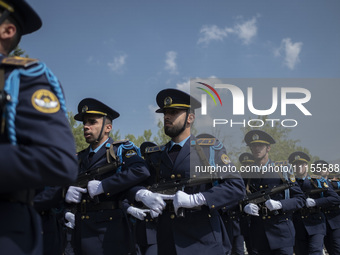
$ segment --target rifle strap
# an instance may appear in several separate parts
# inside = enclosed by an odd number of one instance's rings
[[[203,150],[200,145],[199,146],[196,142],[195,147],[195,148],[201,161],[203,164],[203,166],[210,166],[208,159],[207,159],[205,154],[204,154]]]
[[[111,161],[112,158],[115,162],[117,158],[115,153],[113,149],[113,144],[110,144],[110,146],[111,147],[107,148],[106,153],[107,161],[108,163],[112,163],[112,159]]]

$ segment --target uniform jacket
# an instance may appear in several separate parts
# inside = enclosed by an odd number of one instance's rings
[[[8,126],[9,115],[3,113],[5,108],[0,108],[0,115],[6,126],[5,131],[0,133],[0,156],[2,164],[0,174],[0,246],[3,254],[40,254],[42,250],[42,245],[40,217],[29,202],[32,198],[29,190],[40,188],[48,185],[53,186],[65,186],[70,184],[75,180],[77,173],[77,166],[75,146],[73,136],[66,115],[61,106],[63,101],[56,94],[62,95],[61,87],[58,91],[53,89],[47,77],[46,72],[32,73],[32,69],[48,70],[44,64],[36,63],[26,68],[22,65],[6,64],[1,63],[0,67],[5,69],[6,84],[11,84],[11,88],[16,88],[15,83],[7,77],[22,70],[18,87],[18,103],[15,108],[14,125],[15,136],[7,130]],[[9,137],[10,133],[16,140],[16,145],[11,143]],[[17,203],[18,199],[26,200],[26,203]],[[24,72],[31,72],[31,76],[27,76]],[[0,62],[5,58],[0,55]],[[10,109],[7,103],[5,109]]]
[[[222,207],[230,208],[236,205],[239,200],[243,198],[245,192],[244,183],[238,174],[226,174],[226,177],[234,177],[225,179],[218,184],[214,186],[210,183],[209,184],[185,188],[184,192],[191,194],[201,192],[204,196],[208,206],[203,206],[201,210],[193,211],[186,211],[186,218],[181,218],[175,217],[173,212],[166,210],[158,217],[157,238],[159,254],[168,254],[172,253],[162,246],[170,240],[173,240],[177,254],[226,254],[230,249],[230,244],[222,221],[218,212]],[[169,181],[175,179],[190,178],[190,168],[193,172],[196,166],[203,166],[202,162],[193,144],[197,141],[195,137],[191,136],[186,142],[180,151],[174,163],[170,159],[168,153],[170,143],[156,149],[157,151],[151,153],[153,162],[147,161],[151,174],[149,181],[149,185],[158,181]],[[215,165],[226,166],[231,164],[224,147],[214,152]],[[210,147],[217,144],[213,144],[210,146],[201,146],[208,160],[210,157]],[[137,191],[143,187],[135,187],[130,194],[130,200],[133,200]],[[153,166],[159,164],[159,174]]]
[[[323,208],[323,211],[325,215],[326,219],[327,222],[332,230],[339,229],[340,227],[340,206],[337,202],[337,204],[332,203],[327,205],[326,204]],[[327,179],[327,183],[328,185],[331,189],[338,190],[340,189],[340,181]],[[337,192],[338,198],[340,193],[338,193]]]
[[[307,231],[308,235],[321,234],[326,235],[326,230],[325,217],[323,213],[321,212],[321,208],[331,206],[339,203],[339,199],[336,193],[332,189],[328,189],[328,190],[319,194],[314,194],[309,197],[314,199],[317,205],[310,210],[316,210],[318,211],[313,213],[309,213],[306,215],[300,211],[295,212],[294,217],[294,223],[296,227],[297,232],[300,231],[304,234],[304,230],[297,229],[299,228],[303,228]],[[318,188],[318,181],[321,189],[321,185],[328,188],[328,184],[325,185],[325,180],[307,177],[302,180],[297,179],[297,182],[303,192],[307,192]],[[306,210],[306,207],[303,209],[301,210]]]
[[[260,249],[270,249],[272,250],[287,247],[293,247],[294,243],[295,231],[291,217],[293,212],[304,206],[305,200],[303,193],[298,185],[295,183],[289,190],[289,198],[286,197],[285,192],[278,193],[272,196],[271,199],[281,201],[282,207],[278,215],[274,215],[266,216],[260,213],[260,216],[251,216],[250,230],[253,246]],[[274,172],[268,172],[263,174],[255,172],[256,178],[249,179],[249,187],[252,192],[259,191],[262,189],[271,188],[283,184],[283,181],[279,174]],[[292,178],[286,181],[290,182],[296,181]],[[268,165],[274,162],[269,161]]]
[[[143,159],[137,153],[136,149],[132,148],[130,149],[122,149],[121,159],[120,160],[122,164],[120,168],[99,177],[102,182],[104,193],[97,196],[99,203],[91,199],[87,193],[82,196],[82,202],[76,214],[75,239],[76,254],[80,254],[80,250],[85,254],[111,254],[113,249],[116,254],[126,254],[134,250],[133,238],[130,225],[124,208],[116,208],[124,198],[125,191],[145,180],[149,177],[149,172]],[[107,163],[107,151],[112,143],[114,152],[117,156],[118,147],[123,146],[128,146],[132,144],[127,141],[113,142],[112,138],[109,139],[94,155],[90,163],[88,158],[90,147],[82,151],[78,154],[79,168],[79,173],[106,165]],[[112,201],[115,205],[115,209],[104,208],[89,210],[84,208],[100,206]]]

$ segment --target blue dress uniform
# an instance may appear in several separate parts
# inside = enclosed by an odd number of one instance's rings
[[[88,157],[90,153],[90,146],[86,149],[78,153],[79,173],[92,169],[106,165],[110,157],[118,156],[122,164],[116,171],[107,173],[99,177],[103,187],[104,193],[95,197],[98,201],[91,199],[87,193],[83,195],[81,203],[77,205],[77,211],[75,217],[74,240],[74,248],[76,254],[129,254],[134,252],[134,245],[130,226],[124,209],[120,207],[120,203],[124,198],[124,192],[128,189],[149,177],[149,172],[144,161],[141,157],[138,149],[134,144],[127,140],[119,141],[114,141],[110,137],[107,142],[94,155],[90,161]],[[78,114],[74,115],[76,120],[83,120],[83,115],[88,114],[101,112],[108,115],[112,121],[120,115],[104,104],[94,99],[83,99],[78,106]]]
[[[284,176],[274,171],[269,171],[267,172],[252,172],[247,181],[247,191],[249,189],[252,193],[261,191],[265,189],[271,189],[285,183],[292,183],[291,187],[285,191],[273,195],[269,198],[281,202],[282,208],[278,210],[271,211],[264,206],[259,211],[259,216],[251,216],[250,230],[251,242],[253,251],[252,254],[293,254],[293,250],[295,234],[295,230],[292,220],[292,215],[294,211],[304,206],[305,201],[303,193],[291,175]],[[245,137],[245,142],[249,145],[253,142],[271,144],[275,143],[274,139],[268,134],[263,131],[257,130],[252,130],[247,133]],[[265,166],[273,166],[276,164],[269,159]]]
[[[326,181],[320,176],[311,176],[307,175],[302,178],[296,178],[296,181],[299,185],[302,191],[310,198],[314,199],[315,203],[315,207],[308,207],[306,206],[295,212],[293,216],[293,220],[296,232],[294,251],[297,255],[310,254],[322,254],[324,241],[323,240],[326,233],[326,225],[325,218],[321,208],[335,205],[339,203],[339,199],[336,193],[332,189],[328,189],[325,191],[318,194],[307,195],[309,191],[324,188],[328,188]],[[300,161],[307,164],[310,160],[309,156],[306,153],[298,151],[293,153],[289,157],[289,163],[294,164]]]
[[[0,143],[1,170],[0,175],[0,245],[2,254],[43,254],[41,218],[32,205],[34,190],[46,186],[59,186],[68,185],[75,180],[77,172],[76,154],[74,141],[67,118],[64,97],[59,82],[45,64],[35,60],[15,57],[9,59],[0,54],[0,85],[1,99],[0,116],[1,120]],[[42,23],[39,17],[31,7],[24,0],[5,0],[0,2],[0,6],[4,10],[0,19],[2,24],[4,16],[9,15],[17,21],[23,35],[30,33],[40,28]]]
[[[225,228],[225,227],[218,211],[224,206],[227,210],[237,205],[239,200],[243,198],[245,191],[244,184],[239,174],[226,173],[226,178],[222,179],[218,182],[210,183],[188,187],[184,187],[184,193],[189,194],[196,194],[200,192],[205,198],[206,205],[199,206],[185,209],[185,217],[177,217],[174,211],[173,202],[169,202],[157,219],[157,236],[158,254],[166,255],[183,254],[229,254],[231,248]],[[156,183],[163,182],[179,181],[182,179],[188,179],[194,177],[195,166],[212,166],[212,162],[217,166],[224,167],[231,166],[230,160],[223,145],[219,143],[216,139],[206,138],[197,138],[191,135],[179,143],[182,145],[174,145],[175,150],[169,151],[173,142],[171,141],[164,145],[150,148],[146,152],[146,159],[151,175],[146,186]],[[160,108],[156,112],[162,113],[165,108],[179,108],[186,111],[188,120],[188,112],[200,107],[200,103],[189,95],[181,91],[173,89],[165,89],[158,93],[157,98],[157,103]],[[129,194],[129,201],[134,201],[137,192],[146,188],[141,186],[139,187],[134,187]],[[175,153],[176,157],[171,158]]]
[[[180,218],[176,217],[174,212],[169,205],[158,218],[157,224],[157,232],[158,254],[229,254],[231,247],[224,225],[218,211],[223,207],[227,210],[233,208],[244,195],[244,185],[242,180],[236,173],[234,178],[226,179],[218,185],[209,184],[185,188],[184,192],[191,194],[202,192],[208,202],[208,206],[203,206],[198,209],[189,209],[185,210],[185,218]],[[180,151],[174,164],[171,160],[168,153],[170,142],[164,146],[154,147],[149,149],[146,154],[152,154],[153,162],[147,162],[149,166],[159,164],[159,174],[155,168],[150,167],[151,177],[159,176],[159,181],[164,181],[177,180],[190,177],[190,164],[199,166],[202,165],[200,157],[192,144],[198,143],[202,147],[207,158],[210,158],[209,152],[211,146],[219,147],[220,143],[217,140],[208,138],[211,143],[204,142],[204,138],[197,139],[192,135]],[[223,166],[231,164],[224,147],[215,152],[214,158],[216,165]]]
[[[334,205],[329,205],[322,208],[326,219],[326,235],[324,239],[324,244],[327,250],[328,254],[333,255],[340,255],[340,208],[339,204]],[[340,191],[340,182],[339,178],[332,174],[329,174],[333,177],[330,176],[326,179],[327,185],[336,192],[339,197]],[[314,165],[320,164],[324,164],[328,166],[327,162],[323,160],[319,160],[315,162],[314,161]]]

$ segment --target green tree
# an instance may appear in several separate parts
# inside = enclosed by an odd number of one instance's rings
[[[85,140],[83,132],[83,128],[82,124],[79,124],[74,118],[74,116],[72,112],[68,112],[68,118],[71,128],[74,138],[76,145],[76,151],[78,152],[88,147],[88,145]]]
[[[20,48],[19,45],[8,55],[12,57],[13,56],[21,56],[25,54],[25,51]],[[26,57],[28,57],[27,53],[25,56]]]

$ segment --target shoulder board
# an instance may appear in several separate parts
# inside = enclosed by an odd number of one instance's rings
[[[129,139],[125,139],[121,140],[118,140],[113,142],[112,144],[114,145],[115,144],[119,144],[124,143],[129,141]]]
[[[191,145],[197,145],[195,144],[202,146],[211,146],[215,145],[216,139],[217,138],[200,138],[196,139],[196,141],[191,141]]]
[[[38,59],[26,58],[14,56],[15,57],[8,57],[4,58],[1,62],[1,64],[6,65],[10,65],[24,67],[28,67],[39,62],[39,60]]]
[[[276,166],[285,165],[289,165],[288,161],[287,160],[284,160],[280,161],[275,161],[274,164]]]
[[[312,179],[322,179],[322,177],[318,175],[310,175],[309,177]]]
[[[162,151],[166,148],[165,147],[163,144],[162,146],[158,146],[148,147],[146,148],[145,153],[151,153],[155,152]]]

